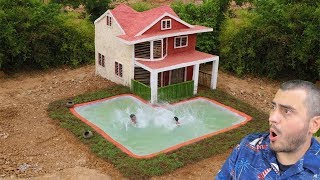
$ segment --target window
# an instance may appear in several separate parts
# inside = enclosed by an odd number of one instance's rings
[[[153,41],[153,59],[158,59],[162,57],[162,47],[163,49],[162,44],[162,40],[156,40],[158,41]]]
[[[104,67],[105,67],[105,56],[99,53],[98,54],[99,58],[98,56],[98,64]]]
[[[102,59],[101,66],[105,67],[105,57],[106,56],[102,55]]]
[[[150,42],[141,42],[143,43],[139,43],[134,45],[135,47],[135,58],[151,59],[150,58]]]
[[[117,76],[122,77],[123,75],[122,64],[117,62],[115,62],[115,73]]]
[[[111,26],[112,24],[112,20],[111,16],[106,16],[107,18],[106,17],[106,22],[107,26]]]
[[[178,37],[175,37],[174,42],[174,48],[179,48],[186,47],[188,44],[188,36],[182,36]]]
[[[161,21],[161,30],[164,30],[171,29],[171,19],[165,19]]]
[[[148,42],[150,41],[135,44],[134,47],[135,58],[148,59],[159,59],[165,57],[167,54],[167,38],[164,38],[164,39],[152,41]],[[153,45],[153,49],[151,49],[151,45]]]

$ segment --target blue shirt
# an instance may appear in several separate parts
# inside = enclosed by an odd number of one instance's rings
[[[247,180],[252,179],[279,180],[285,179],[288,180],[294,179],[309,180],[320,179],[320,145],[318,141],[314,138],[312,138],[311,146],[302,158],[284,172],[280,173],[275,153],[269,148],[270,146],[269,133],[263,133],[265,134],[258,133],[260,134],[253,134],[249,135],[242,140],[234,149],[232,153],[229,157],[216,177],[216,179],[222,180],[229,179],[243,179]]]

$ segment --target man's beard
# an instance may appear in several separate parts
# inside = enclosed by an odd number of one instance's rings
[[[305,143],[307,138],[308,126],[306,125],[305,127],[298,132],[293,135],[287,136],[283,136],[283,134],[274,126],[271,127],[276,130],[279,134],[280,133],[282,140],[287,140],[285,141],[281,141],[281,143],[277,142],[277,144],[271,143],[270,142],[270,147],[273,151],[278,152],[293,152],[297,150],[301,145]],[[279,140],[280,139],[276,140],[279,141]]]

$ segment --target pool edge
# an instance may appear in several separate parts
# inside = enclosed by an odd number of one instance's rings
[[[153,107],[156,105],[151,104],[147,101],[138,96],[131,94],[125,93],[127,94],[122,94],[109,97],[93,101],[77,104],[76,104],[71,108],[69,108],[70,112],[82,121],[91,127],[104,138],[112,143],[122,151],[127,154],[131,157],[139,159],[146,159],[154,157],[160,154],[167,153],[178,149],[182,147],[202,140],[213,136],[219,134],[238,128],[252,120],[252,117],[242,112],[231,107],[209,98],[200,96],[188,99],[174,103],[170,103],[173,105],[197,99],[204,99],[218,105],[223,107],[235,113],[244,117],[245,117],[245,120],[240,123],[236,124],[220,130],[198,137],[165,149],[159,152],[141,156],[135,154],[118,142],[111,137],[101,129],[76,112],[75,109],[77,107],[107,100],[113,99],[118,97],[129,96],[133,97],[140,101]]]

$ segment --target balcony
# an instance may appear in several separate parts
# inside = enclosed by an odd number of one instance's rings
[[[162,60],[167,54],[167,38],[159,40],[139,43],[134,45],[135,59],[140,60],[155,61]]]

